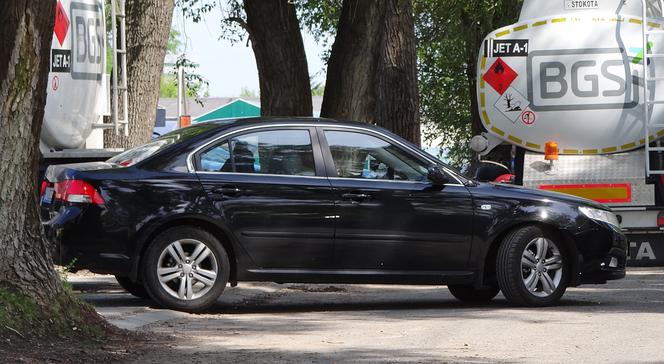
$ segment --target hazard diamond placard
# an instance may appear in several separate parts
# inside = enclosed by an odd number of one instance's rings
[[[57,39],[61,46],[62,46],[66,38],[68,31],[70,23],[64,7],[60,1],[58,1],[56,7],[56,13],[54,29],[54,33]]]
[[[500,58],[498,58],[483,76],[483,80],[493,88],[501,95],[509,88],[513,81],[517,78],[518,74],[506,63]]]

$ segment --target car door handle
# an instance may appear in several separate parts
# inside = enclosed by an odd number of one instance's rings
[[[346,194],[342,194],[342,198],[353,201],[357,202],[366,200],[372,197],[371,196],[371,195],[363,193],[344,193]]]
[[[235,186],[223,186],[225,187],[221,187],[213,188],[211,191],[211,196],[213,199],[217,199],[230,196],[235,196],[241,193],[241,189]]]

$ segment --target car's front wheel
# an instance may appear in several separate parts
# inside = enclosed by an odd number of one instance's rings
[[[228,281],[230,272],[230,265],[228,256],[222,244],[212,234],[198,228],[185,226],[170,229],[159,234],[149,247],[142,262],[143,276],[146,282],[146,287],[151,297],[159,304],[165,307],[178,310],[193,312],[201,311],[211,306],[217,299],[223,291]]]
[[[448,285],[448,288],[453,296],[459,300],[465,302],[476,303],[489,302],[500,292],[500,288],[497,286],[492,286],[481,288],[476,288],[471,285]]]
[[[496,264],[498,283],[504,295],[510,303],[521,306],[549,306],[557,303],[565,292],[569,279],[569,272],[566,252],[562,243],[556,235],[536,226],[527,226],[511,232],[504,240],[498,251]]]

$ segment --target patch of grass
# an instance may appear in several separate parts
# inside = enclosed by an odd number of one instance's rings
[[[109,326],[98,316],[92,306],[74,297],[66,287],[63,294],[55,297],[46,307],[40,306],[35,300],[10,287],[0,285],[0,331],[10,331],[23,337],[37,337],[56,336],[62,338],[100,339],[104,337],[108,331]]]
[[[35,301],[28,297],[5,287],[0,287],[0,329],[13,329],[21,332],[28,331],[25,329],[30,327],[41,318],[39,305]]]

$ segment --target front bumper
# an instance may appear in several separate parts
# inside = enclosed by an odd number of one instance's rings
[[[626,269],[628,245],[628,241],[624,234],[618,229],[608,224],[600,222],[592,222],[593,226],[575,237],[577,247],[579,251],[579,273],[573,285],[586,284],[603,284],[610,280],[623,279],[626,274]]]

